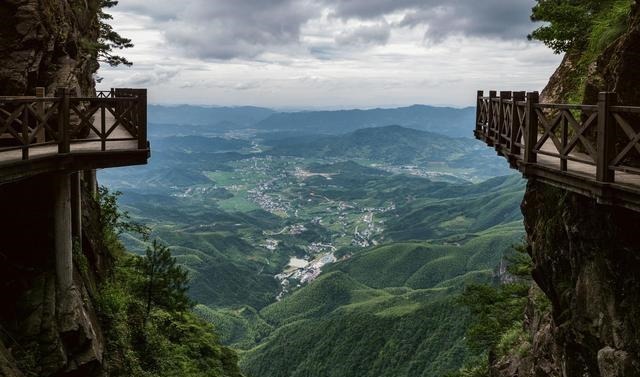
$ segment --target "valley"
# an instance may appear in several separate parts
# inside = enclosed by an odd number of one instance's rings
[[[492,281],[495,268],[514,243],[520,242],[523,234],[519,204],[524,187],[520,177],[508,174],[491,151],[479,150],[475,140],[453,138],[397,126],[362,129],[343,135],[309,135],[244,131],[182,136],[177,125],[172,136],[164,127],[162,136],[154,136],[154,157],[147,169],[127,168],[101,174],[101,181],[113,190],[123,191],[120,204],[134,219],[152,228],[152,236],[169,245],[175,257],[190,272],[190,295],[199,303],[193,310],[215,326],[223,342],[241,351],[241,365],[248,376],[326,376],[336,372],[330,360],[351,359],[338,364],[369,363],[366,352],[398,341],[408,333],[421,334],[405,344],[396,363],[410,362],[426,372],[440,373],[457,368],[468,355],[463,337],[466,314],[455,302],[455,297],[467,283]],[[413,376],[414,368],[398,374],[399,364],[370,365],[366,375]],[[127,248],[142,254],[147,243],[132,233],[121,236]],[[371,343],[362,344],[356,356],[351,348],[360,336],[349,329],[367,325]],[[344,347],[322,349],[326,342],[342,342]],[[330,352],[321,362],[313,355]],[[455,319],[447,317],[449,310],[458,314]],[[346,369],[335,375],[351,375]],[[325,338],[324,331],[336,333]]]

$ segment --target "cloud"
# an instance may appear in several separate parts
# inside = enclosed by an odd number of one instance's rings
[[[179,74],[180,70],[176,68],[171,68],[159,66],[146,68],[147,70],[133,74],[121,79],[115,81],[115,85],[124,87],[128,86],[137,87],[147,87],[165,83],[170,81]]]
[[[267,51],[298,43],[301,26],[309,20],[319,15],[321,8],[312,0],[186,0],[179,1],[171,0],[156,0],[152,1],[131,0],[121,5],[120,10],[143,14],[153,19],[162,31],[167,42],[180,49],[188,55],[196,58],[213,59],[251,58]]]
[[[389,40],[391,33],[391,27],[387,22],[384,21],[373,24],[367,24],[344,30],[340,32],[336,35],[335,40],[338,45],[354,45],[358,46],[363,45],[372,45],[370,44],[381,45],[386,44]]]
[[[337,46],[358,46],[383,45],[388,43],[393,28],[423,28],[425,40],[438,43],[450,36],[464,36],[515,39],[523,38],[531,28],[529,16],[534,0],[295,0],[153,0],[128,0],[122,2],[118,9],[150,17],[161,32],[167,45],[191,57],[208,60],[253,59],[265,53],[303,53],[317,46],[304,46],[304,27],[311,21],[325,25],[330,34],[331,18],[342,20],[341,26],[349,26],[351,20],[361,21],[359,25],[346,28],[333,34],[333,43]]]
[[[133,67],[101,67],[100,76],[104,77],[102,87],[148,87],[151,102],[231,105],[248,104],[279,107],[364,107],[418,103],[472,105],[476,89],[501,89],[540,90],[561,59],[540,43],[527,41],[524,37],[534,26],[527,20],[534,0],[182,0],[121,0],[119,6],[112,9],[114,28],[134,41],[135,48],[121,52],[135,63]]]
[[[519,39],[524,37],[531,28],[530,17],[531,9],[536,3],[532,0],[383,0],[325,0],[325,3],[333,9],[333,15],[342,19],[373,19],[400,12],[404,15],[398,26],[426,26],[425,38],[437,42],[449,36],[458,35],[477,37],[498,37],[504,39]]]
[[[426,25],[425,39],[435,42],[439,42],[450,36],[463,36],[489,38],[498,38],[508,40],[522,40],[529,33],[532,28],[529,16],[533,5],[531,0],[495,0],[473,1],[451,0],[453,1],[432,0],[433,6],[414,9],[405,15],[399,25],[414,27],[422,25]]]

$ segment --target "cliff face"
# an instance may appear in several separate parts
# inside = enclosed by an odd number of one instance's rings
[[[52,217],[51,186],[47,176],[0,187],[0,206],[3,210],[3,238],[0,248],[0,296],[2,300],[0,307],[0,376],[82,376],[101,375],[104,348],[103,335],[92,303],[97,293],[97,284],[108,274],[111,258],[101,242],[98,205],[85,187],[83,194],[84,245],[76,245],[74,253],[74,281],[76,289],[63,303],[56,291],[56,279],[54,266],[53,237],[51,231]]]
[[[551,337],[544,347],[552,346],[556,353],[549,364],[554,366],[552,375],[569,376],[640,376],[640,329],[637,324],[640,313],[640,277],[636,274],[640,269],[640,235],[637,231],[637,226],[640,222],[640,214],[621,209],[599,206],[591,199],[531,181],[528,186],[522,206],[531,254],[535,265],[533,275],[536,282],[552,303],[551,319],[548,324],[536,324],[546,326],[544,333]],[[541,350],[533,348],[534,355]]]
[[[80,376],[100,375],[104,347],[99,323],[92,304],[98,282],[108,274],[110,259],[101,242],[98,205],[87,191],[83,192],[84,245],[76,245],[74,279],[76,290],[62,302],[56,293],[52,227],[52,196],[50,178],[42,177],[9,185],[0,185],[0,207],[2,211],[2,242],[0,246],[0,298],[0,376]],[[77,93],[88,95],[94,91],[93,75],[99,66],[86,47],[97,40],[99,27],[97,18],[98,0],[5,0],[0,3],[0,95],[34,95],[36,86],[44,86],[50,94],[58,87],[63,86],[75,89]]]
[[[533,277],[538,286],[551,301],[552,307],[549,313],[533,309],[526,313],[525,326],[532,338],[532,352],[524,356],[511,355],[493,362],[492,375],[501,377],[512,376],[621,377],[640,376],[640,235],[638,231],[640,213],[596,204],[594,200],[531,180],[528,185],[522,206],[530,253],[534,264]],[[623,104],[640,105],[640,10],[636,4],[627,31],[606,49],[589,68],[583,95],[585,103],[595,103],[599,91],[615,91]],[[544,102],[563,103],[571,97],[570,92],[577,90],[573,75],[580,54],[567,54],[563,62],[551,79],[541,96]]]
[[[80,94],[89,95],[94,89],[93,75],[99,66],[88,49],[97,41],[99,29],[97,14],[99,0],[3,0],[0,4],[0,95],[34,95],[34,89],[38,86],[47,87],[47,92],[52,93],[58,86],[65,86],[76,90]]]

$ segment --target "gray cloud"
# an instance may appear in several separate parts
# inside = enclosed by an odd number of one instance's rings
[[[400,25],[414,27],[422,25],[428,26],[424,38],[437,42],[451,35],[461,35],[475,37],[495,37],[505,39],[523,39],[531,30],[530,14],[533,1],[529,0],[495,0],[473,1],[454,0],[450,1],[435,0],[431,3],[440,3],[431,7],[414,10],[406,14]]]
[[[375,24],[359,26],[355,28],[342,31],[335,37],[335,41],[340,45],[357,45],[355,46],[374,44],[386,44],[390,38],[391,32],[391,27],[387,22],[383,21]]]
[[[236,58],[253,59],[266,52],[282,52],[286,55],[293,55],[296,46],[300,47],[299,51],[309,51],[317,46],[302,46],[301,35],[304,25],[311,20],[319,20],[326,11],[333,17],[345,21],[354,20],[369,21],[362,25],[346,29],[332,36],[336,46],[368,46],[376,44],[385,44],[389,41],[393,28],[424,28],[426,40],[437,43],[450,36],[463,36],[511,39],[522,39],[530,30],[529,14],[535,0],[180,0],[122,0],[118,9],[149,17],[162,32],[168,44],[181,50],[190,56],[202,59],[226,60]],[[401,16],[401,21],[390,25],[386,19],[392,14]]]
[[[460,35],[476,37],[497,37],[505,39],[521,39],[531,30],[530,15],[531,9],[536,3],[532,0],[325,0],[325,4],[332,7],[334,16],[343,19],[373,19],[396,12],[401,12],[405,13],[403,20],[397,25],[414,27],[419,26],[426,26],[427,30],[425,34],[425,38],[436,42],[452,35]]]
[[[321,9],[313,0],[208,0],[156,0],[152,1],[136,0],[128,0],[121,3],[120,10],[127,11],[151,17],[163,32],[168,43],[177,47],[193,57],[211,59],[252,58],[270,49],[277,49],[283,46],[299,43],[301,26],[309,20],[319,16]]]
[[[147,70],[130,75],[123,79],[116,81],[117,86],[147,87],[163,83],[166,83],[171,80],[179,74],[179,70],[180,69],[156,66],[154,67],[148,67]]]

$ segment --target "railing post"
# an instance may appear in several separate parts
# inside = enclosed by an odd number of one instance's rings
[[[62,87],[57,89],[56,96],[60,98],[60,101],[58,111],[58,153],[69,153],[70,149],[69,138],[70,119],[69,96],[69,89]]]
[[[538,131],[538,117],[536,111],[535,106],[539,101],[539,96],[538,92],[527,93],[526,106],[525,139],[525,162],[533,164],[537,162],[537,156],[534,150],[537,143]]]
[[[500,100],[499,115],[497,133],[497,144],[501,147],[505,146],[504,139],[503,135],[506,127],[509,126],[505,122],[505,105],[504,101],[511,99],[511,92],[507,91],[500,91]]]
[[[482,127],[480,123],[481,113],[482,100],[484,93],[484,91],[480,90],[477,91],[476,112],[476,124],[475,128],[476,132],[476,138],[482,131]]]
[[[486,139],[489,146],[493,146],[493,133],[492,129],[494,121],[494,113],[493,108],[494,104],[493,101],[497,96],[497,91],[490,91],[489,94],[488,112],[487,121],[487,135]]]
[[[137,94],[138,98],[138,149],[148,149],[147,132],[147,89],[139,89]]]
[[[518,112],[518,102],[525,101],[525,92],[513,92],[512,98],[513,102],[512,112],[511,117],[511,125],[509,145],[510,149],[509,151],[511,155],[515,155],[519,156],[521,153],[520,147],[516,145],[521,142],[518,139],[518,133],[521,126],[520,122],[520,118]],[[521,136],[524,137],[524,135]]]
[[[43,124],[41,129],[36,133],[35,138],[36,143],[40,143],[45,142],[45,125]],[[44,118],[45,112],[45,102],[38,102],[36,106],[36,110],[41,118]],[[46,95],[46,89],[43,87],[35,87],[36,98],[44,98]]]
[[[598,118],[597,141],[596,181],[605,183],[608,182],[614,182],[615,178],[615,171],[609,168],[609,164],[614,157],[615,151],[615,123],[609,107],[617,105],[617,97],[615,93],[609,92],[600,92],[598,98]]]

